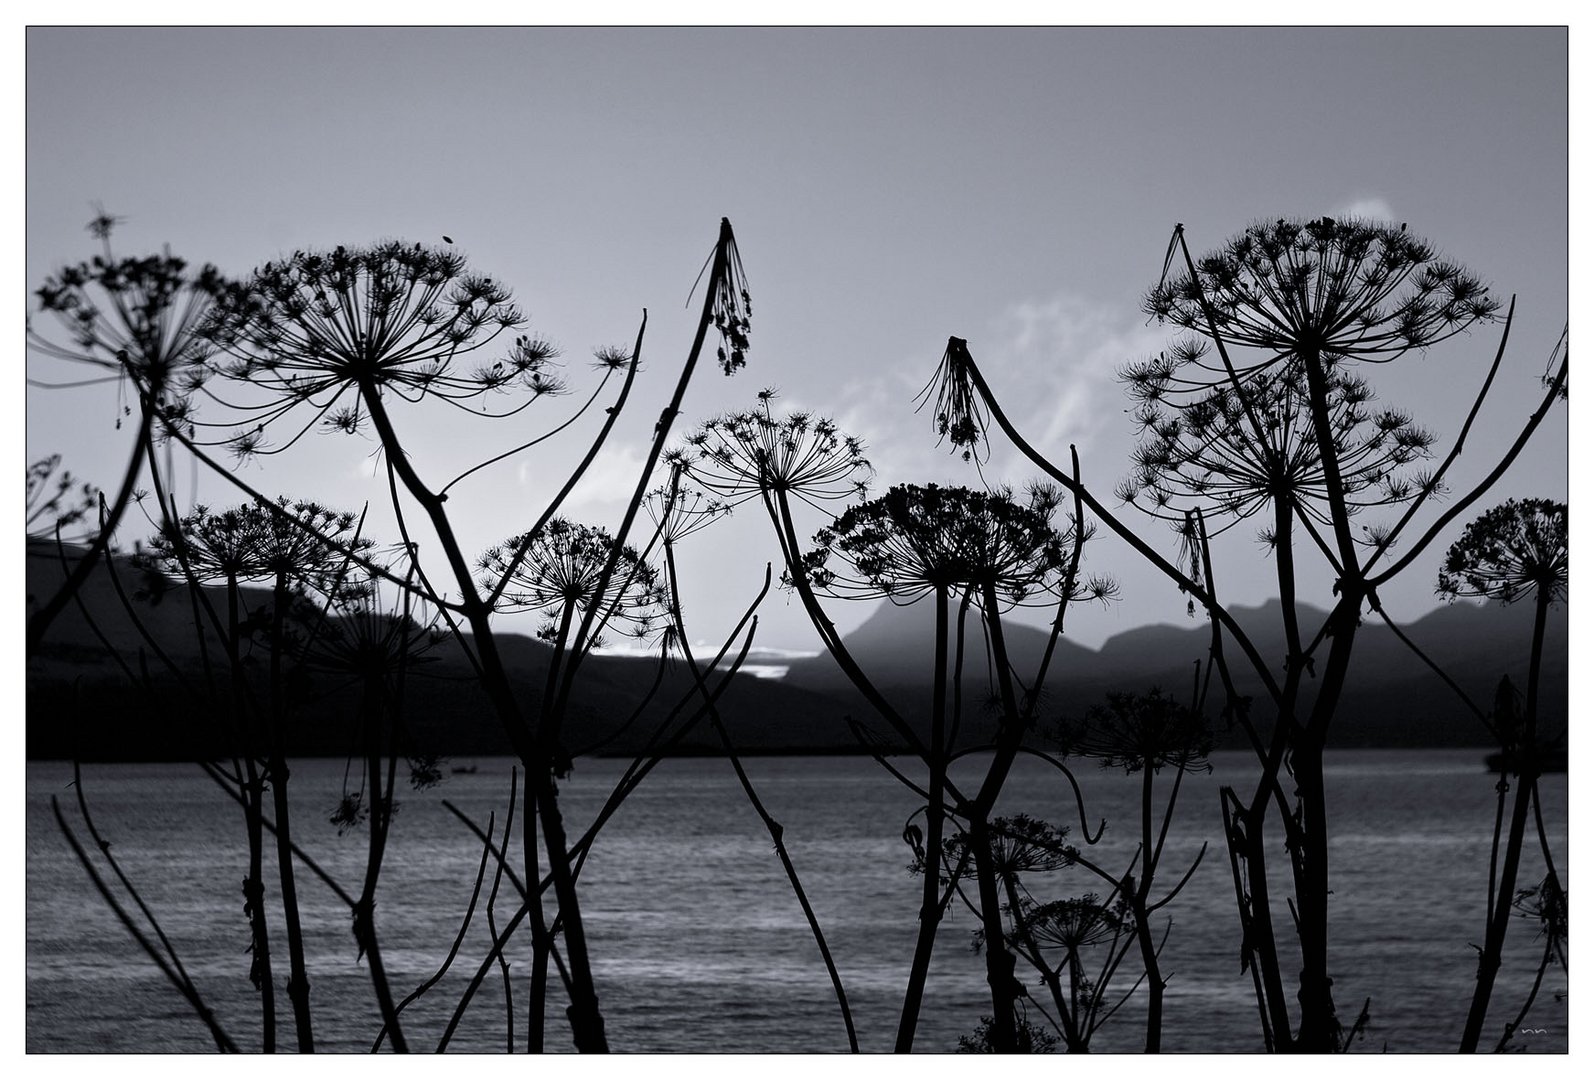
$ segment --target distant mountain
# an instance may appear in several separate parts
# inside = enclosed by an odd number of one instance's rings
[[[102,570],[91,576],[78,605],[68,606],[27,666],[27,753],[32,758],[192,759],[226,752],[225,727],[206,703],[204,670],[188,591],[174,588],[157,603],[131,599],[141,584],[125,559],[118,558],[115,578]],[[1374,616],[1359,630],[1351,675],[1329,739],[1336,746],[1487,745],[1487,735],[1438,678]],[[720,705],[739,748],[762,752],[856,750],[847,716],[884,735],[888,729],[827,655],[793,659],[783,680],[736,676]],[[1112,691],[1161,689],[1184,694],[1209,647],[1210,631],[1203,619],[1184,624],[1147,626],[1117,634],[1096,651],[1060,638],[1050,670],[1042,725],[1061,715],[1078,715]],[[679,701],[695,703],[689,678],[678,662],[666,671],[650,704],[628,723],[657,675],[656,660],[598,655],[587,660],[578,682],[566,739],[571,751],[636,752]],[[1525,688],[1533,606],[1456,604],[1436,609],[1401,629],[1485,708],[1502,673]],[[414,670],[406,688],[406,721],[413,749],[452,756],[506,753],[509,745],[457,644],[448,640]],[[926,730],[931,698],[928,669],[933,652],[933,607],[925,602],[903,608],[885,603],[844,641],[857,660],[911,724]],[[356,696],[323,676],[314,676],[292,732],[291,753],[343,755],[352,746]],[[967,625],[961,746],[984,741],[994,725],[983,631],[972,612]],[[1565,730],[1568,669],[1566,609],[1550,614],[1543,678],[1545,728]],[[518,694],[533,715],[539,702],[550,653],[543,643],[518,634],[498,638]],[[1264,658],[1282,668],[1284,649],[1278,601],[1233,610]],[[29,545],[26,574],[30,609],[64,577],[54,545]],[[1005,626],[1005,637],[1021,674],[1033,671],[1045,649],[1046,633],[1028,626]],[[718,742],[703,723],[679,747],[687,752],[717,752]],[[1258,681],[1240,656],[1230,653],[1240,690],[1261,700]],[[1303,633],[1313,635],[1324,613],[1303,608]],[[264,607],[270,600],[263,590],[247,590],[246,607]],[[116,593],[118,583],[139,615],[135,622]],[[205,646],[213,660],[220,656],[219,642],[207,634]],[[145,670],[156,688],[152,695],[138,687]],[[162,651],[183,674],[166,674]]]
[[[187,588],[174,587],[155,603],[134,597],[141,583],[126,559],[116,558],[114,576],[102,569],[91,576],[76,603],[65,610],[27,665],[27,756],[108,760],[184,760],[230,754],[227,728],[205,692],[205,667]],[[572,752],[635,753],[666,720],[671,730],[699,704],[690,677],[678,660],[669,666],[649,700],[659,665],[653,659],[595,656],[585,662],[577,680],[565,741]],[[405,719],[410,749],[456,757],[509,753],[509,742],[457,643],[449,639],[414,664],[406,684]],[[837,703],[809,689],[737,674],[718,704],[739,749],[755,752],[855,749]],[[342,756],[354,746],[357,693],[325,674],[310,674],[306,700],[291,725],[290,754]],[[535,716],[551,656],[548,646],[524,635],[504,634],[497,639],[518,696]],[[29,544],[27,570],[28,610],[65,576],[53,544]],[[717,752],[721,744],[704,721],[678,743],[678,752]],[[208,631],[203,641],[219,679],[224,669],[220,642]],[[268,591],[245,589],[245,609],[269,607]],[[263,664],[263,646],[247,664],[254,680]],[[213,604],[226,611],[221,590],[206,589]],[[159,657],[163,652],[182,675],[173,677]],[[137,618],[118,596],[119,584]],[[154,692],[141,688],[146,671]],[[672,720],[672,708],[688,703]]]
[[[1449,689],[1378,617],[1369,615],[1358,632],[1349,680],[1331,731],[1331,744],[1339,746],[1489,745],[1487,734]],[[1210,625],[1194,618],[1186,625],[1152,625],[1116,634],[1095,651],[1060,639],[1048,677],[1049,715],[1078,714],[1113,691],[1144,691],[1153,687],[1188,694],[1197,667],[1210,651]],[[1508,675],[1525,690],[1533,613],[1531,602],[1508,606],[1460,602],[1433,610],[1400,630],[1486,709],[1501,675]],[[925,602],[903,607],[884,604],[844,641],[854,658],[905,715],[927,724],[934,636],[934,607]],[[1542,681],[1544,727],[1553,732],[1565,731],[1568,670],[1568,620],[1565,605],[1552,610],[1547,626]],[[1285,650],[1280,603],[1275,599],[1258,606],[1231,610],[1261,654],[1281,677]],[[791,683],[836,696],[854,710],[867,707],[828,654],[792,663],[785,680]],[[965,667],[966,712],[991,695],[979,622],[971,619]],[[1034,670],[1045,646],[1046,633],[1027,626],[1003,626],[1011,655],[1021,675]],[[1262,700],[1261,683],[1238,650],[1225,642],[1239,691]],[[1309,640],[1324,620],[1325,612],[1302,606],[1300,614],[1303,635]]]

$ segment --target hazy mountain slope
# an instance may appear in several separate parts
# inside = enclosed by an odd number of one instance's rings
[[[1369,616],[1358,632],[1349,681],[1331,731],[1334,745],[1487,745],[1488,736],[1444,684],[1377,616]],[[1211,630],[1204,619],[1191,619],[1186,625],[1150,625],[1115,635],[1095,651],[1061,640],[1048,681],[1051,707],[1042,719],[1082,711],[1109,692],[1155,688],[1187,694],[1197,666],[1208,654]],[[1487,708],[1502,674],[1525,689],[1533,616],[1531,603],[1511,606],[1460,603],[1438,607],[1400,630],[1448,673],[1481,706]],[[901,608],[884,604],[845,641],[858,663],[905,713],[922,722],[929,709],[929,664],[933,653],[933,608],[925,603]],[[1547,628],[1543,680],[1545,727],[1563,731],[1567,706],[1568,630],[1565,606],[1552,610]],[[1278,601],[1233,611],[1262,656],[1281,674],[1285,648]],[[827,655],[792,664],[786,681],[838,695],[854,709],[865,709],[861,697],[847,691],[844,677]],[[1010,627],[1006,633],[1020,674],[1032,671],[1044,646],[1045,634],[1028,627]],[[972,634],[964,689],[973,708],[989,694],[982,639]],[[1226,646],[1239,689],[1261,701],[1261,682],[1232,644]],[[1309,639],[1322,623],[1324,612],[1302,608],[1302,634]]]

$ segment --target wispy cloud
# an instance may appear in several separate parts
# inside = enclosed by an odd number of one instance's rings
[[[1093,447],[1112,446],[1095,457],[1123,454],[1131,434],[1124,412],[1125,400],[1115,374],[1126,362],[1151,355],[1167,343],[1166,328],[1147,326],[1144,315],[1126,305],[1104,305],[1075,292],[1061,291],[1050,296],[1016,302],[993,314],[969,344],[1009,416],[1033,445],[1058,462],[1066,462],[1071,443],[1088,457]],[[977,482],[974,474],[943,445],[937,447],[932,418],[924,411],[915,412],[914,400],[934,371],[936,355],[913,355],[843,382],[827,411],[844,431],[864,439],[877,474],[875,489],[906,482]],[[1012,460],[998,434],[990,479],[1016,479],[1035,470]],[[782,408],[803,408],[801,401],[782,395]]]
[[[992,340],[982,348],[972,341],[971,346],[999,395],[1004,395],[1007,412],[1035,446],[1047,455],[1066,454],[1069,444],[1078,446],[1082,454],[1104,438],[1114,441],[1122,432],[1123,394],[1115,376],[1126,362],[1153,354],[1167,343],[1166,329],[1146,325],[1144,315],[1125,306],[1098,303],[1076,293],[1060,292],[1045,300],[1015,303],[993,320]]]
[[[1332,216],[1339,218],[1360,218],[1378,221],[1395,221],[1395,213],[1388,201],[1382,197],[1371,195],[1359,195],[1331,210]]]

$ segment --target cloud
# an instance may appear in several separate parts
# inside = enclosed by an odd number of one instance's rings
[[[1330,214],[1337,218],[1358,218],[1376,221],[1396,221],[1395,212],[1387,200],[1381,197],[1369,195],[1359,195],[1333,209]]]
[[[1083,452],[1104,439],[1116,443],[1126,430],[1123,420],[1124,397],[1116,375],[1126,362],[1152,355],[1166,344],[1168,333],[1164,328],[1146,325],[1144,315],[1123,305],[1103,304],[1076,293],[1060,292],[1045,300],[1014,303],[992,321],[992,338],[988,345],[971,342],[971,349],[1015,424],[1037,449],[1056,460],[1073,443]]]
[[[610,442],[586,471],[561,510],[561,515],[577,520],[608,524],[628,504],[642,471],[646,448],[630,442]],[[517,466],[517,480],[521,487],[535,492],[538,499],[550,497],[567,478],[574,463],[561,460],[550,470],[551,462],[527,455]]]
[[[1066,464],[1070,444],[1094,461],[1122,461],[1133,432],[1124,414],[1127,404],[1115,374],[1126,362],[1151,355],[1167,344],[1167,329],[1148,325],[1140,312],[1125,305],[1102,304],[1076,292],[1062,291],[1010,304],[987,319],[982,333],[970,339],[970,348],[1014,424],[1036,448],[1059,464]],[[873,491],[898,483],[979,483],[978,475],[944,444],[938,446],[929,409],[915,410],[915,401],[934,369],[922,351],[846,380],[821,413],[832,417],[843,431],[863,438],[876,473]],[[992,467],[984,471],[988,479],[1018,481],[1035,473],[1034,466],[1018,460],[999,433],[994,433]],[[782,396],[780,409],[803,408],[804,402]]]

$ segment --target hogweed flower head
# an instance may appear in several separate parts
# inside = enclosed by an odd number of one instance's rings
[[[988,453],[987,436],[989,412],[974,382],[973,361],[964,338],[950,337],[936,372],[917,397],[920,410],[929,401],[931,392],[935,392],[934,416],[937,433],[941,440],[950,440],[955,450],[960,449],[965,462],[981,456],[982,447]]]
[[[1194,399],[1182,400],[1176,388],[1175,366],[1164,356],[1127,368],[1121,375],[1138,406],[1134,418],[1142,436],[1132,455],[1133,473],[1115,490],[1119,498],[1155,516],[1178,522],[1198,507],[1211,518],[1228,518],[1212,531],[1221,532],[1284,499],[1317,522],[1328,523],[1329,483],[1311,408],[1304,365],[1294,363],[1256,372],[1238,392],[1230,382],[1210,386]],[[1366,380],[1345,369],[1333,369],[1326,376],[1327,421],[1347,512],[1354,514],[1368,508],[1402,503],[1437,488],[1429,475],[1407,472],[1409,466],[1430,456],[1435,437],[1400,410],[1374,408],[1375,396]],[[1202,356],[1206,346],[1197,344],[1186,355]]]
[[[665,609],[665,594],[656,569],[628,545],[620,547],[615,567],[601,595],[598,590],[606,566],[617,548],[611,535],[603,528],[573,523],[563,518],[553,518],[526,545],[524,533],[486,551],[478,561],[484,592],[490,593],[507,574],[509,578],[498,605],[502,611],[536,611],[546,616],[538,636],[554,642],[564,616],[583,617],[595,610],[595,627],[612,627],[629,636],[645,637],[653,632]],[[525,545],[524,557],[514,563],[514,553]],[[601,647],[601,640],[594,640],[591,647]]]
[[[1076,859],[1066,841],[1068,830],[1022,813],[1006,818],[995,818],[988,827],[989,844],[996,873],[1003,878],[1012,878],[1025,873],[1049,873],[1073,864]],[[972,877],[975,873],[974,861],[968,850],[972,839],[967,831],[960,830],[942,840],[942,870],[949,872],[962,865],[962,877]],[[916,849],[915,860],[909,867],[913,873],[923,873],[923,853]]]
[[[563,388],[549,368],[559,350],[542,338],[521,333],[500,359],[472,364],[468,357],[527,322],[507,287],[493,278],[469,271],[463,256],[451,250],[387,241],[367,247],[295,252],[290,258],[261,265],[246,283],[224,291],[204,329],[209,341],[234,359],[222,372],[259,390],[263,399],[243,407],[267,424],[302,404],[312,408],[317,419],[330,416],[328,427],[351,432],[359,426],[358,407],[332,411],[344,393],[381,391],[414,402],[433,396],[459,405],[513,388],[530,396],[511,412]]]
[[[995,590],[1000,604],[1019,605],[1047,602],[1065,588],[1075,589],[1075,598],[1110,596],[1111,584],[1099,579],[1081,585],[1067,580],[1070,545],[1078,525],[1072,524],[1065,536],[1051,524],[1060,497],[1055,489],[1041,484],[1031,488],[1027,500],[1019,502],[1008,489],[987,492],[958,487],[898,485],[882,496],[847,509],[815,537],[819,546],[804,557],[804,569],[815,586],[835,595],[856,598],[886,598],[907,605],[930,592],[972,590],[979,596],[987,586]]]
[[[350,559],[346,551],[362,553],[373,547],[371,541],[355,536],[357,517],[350,512],[335,511],[310,501],[293,501],[280,496],[274,510],[252,502],[215,513],[202,504],[173,524],[162,528],[137,555],[139,566],[168,576],[183,576],[185,565],[199,582],[283,579],[293,587],[330,590],[347,574]]]
[[[1090,893],[1085,895],[1036,905],[1026,905],[1020,919],[1027,932],[1037,943],[1063,949],[1071,956],[1077,956],[1083,949],[1115,939],[1128,928],[1123,913],[1103,903],[1098,894]]]
[[[1500,305],[1476,276],[1437,255],[1434,249],[1399,226],[1325,217],[1306,221],[1286,219],[1257,223],[1195,263],[1195,272],[1169,276],[1148,292],[1143,305],[1146,314],[1204,336],[1211,334],[1208,313],[1225,343],[1259,349],[1270,355],[1259,366],[1296,359],[1308,350],[1329,364],[1345,360],[1387,362],[1413,349],[1423,349],[1494,317]]]
[[[1185,772],[1211,771],[1208,757],[1213,745],[1213,735],[1206,717],[1154,688],[1148,694],[1108,693],[1105,703],[1090,707],[1083,723],[1064,724],[1058,734],[1065,753],[1099,759],[1102,768],[1121,767],[1128,774],[1144,771],[1159,772],[1166,766]]]
[[[683,455],[687,473],[694,481],[732,506],[767,492],[783,492],[813,505],[864,493],[871,470],[862,441],[841,432],[832,420],[794,411],[777,420],[772,411],[773,390],[763,392],[756,407],[748,411],[722,414],[703,423],[688,439]]]
[[[99,490],[92,484],[78,481],[70,471],[60,469],[61,455],[55,454],[34,462],[26,468],[26,532],[29,539],[52,539],[57,535],[72,535],[67,531],[93,516],[99,497]]]
[[[671,465],[671,481],[652,490],[645,497],[644,506],[664,543],[673,544],[730,514],[732,508],[728,503],[696,488],[682,486],[680,482],[685,463],[678,461]]]
[[[424,621],[416,615],[417,599],[402,596],[391,601],[384,601],[379,576],[366,567],[351,567],[349,572],[323,584],[329,612],[335,616],[321,624],[307,656],[307,664],[313,668],[367,680],[395,681],[410,664],[428,662],[435,658],[427,654],[443,641],[447,634],[437,626],[436,616]]]
[[[1451,601],[1463,597],[1496,599],[1507,605],[1529,594],[1544,594],[1549,601],[1565,601],[1569,591],[1568,504],[1545,499],[1513,499],[1486,512],[1467,526],[1460,539],[1448,549],[1438,580],[1437,592]]]
[[[104,243],[103,254],[52,273],[35,292],[41,313],[52,315],[66,333],[63,339],[53,338],[38,330],[30,318],[27,330],[28,345],[41,354],[98,368],[110,375],[130,378],[161,412],[178,409],[167,421],[175,425],[188,425],[187,397],[204,383],[214,348],[204,331],[218,298],[234,287],[209,263],[195,270],[168,250],[145,257],[116,257],[108,239],[117,220],[101,212],[89,230]]]

